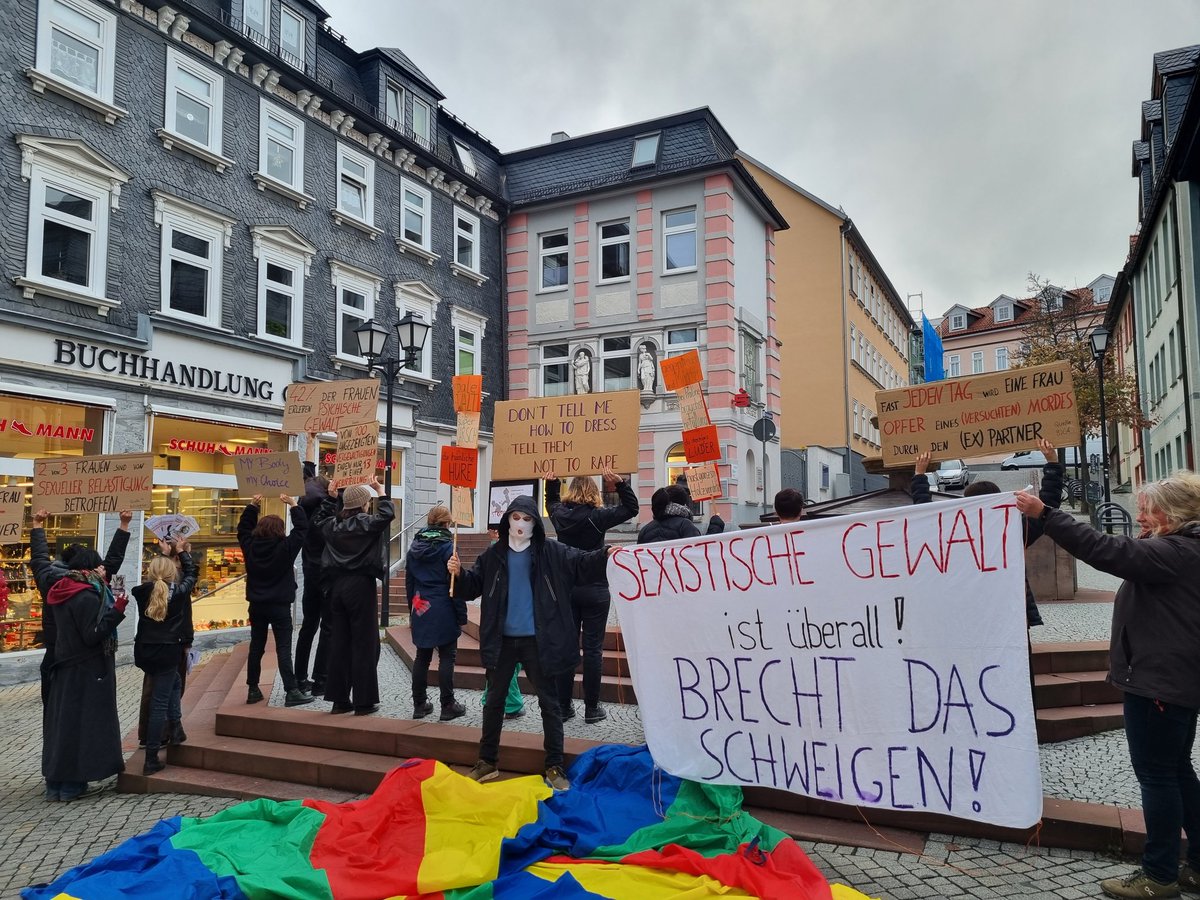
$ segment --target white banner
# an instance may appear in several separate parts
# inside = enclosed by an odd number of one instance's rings
[[[1042,795],[1025,626],[1023,528],[1010,493],[977,497],[621,549],[607,564],[610,590],[621,624],[647,742],[656,762],[671,774],[703,782],[770,787],[845,804],[936,813],[1024,829],[1041,818]]]

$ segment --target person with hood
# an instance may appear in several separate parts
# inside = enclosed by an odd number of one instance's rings
[[[329,497],[317,513],[316,523],[326,542],[321,562],[329,579],[331,638],[325,698],[333,703],[331,712],[370,715],[378,710],[379,696],[377,667],[379,655],[378,579],[383,576],[383,549],[395,512],[391,499],[383,495],[383,485],[375,478],[371,485],[352,485],[343,491],[339,510],[336,490],[331,483],[328,489]],[[379,498],[374,515],[369,510],[373,495]]]
[[[1105,879],[1099,884],[1105,894],[1114,898],[1177,897],[1181,890],[1200,891],[1200,784],[1192,760],[1200,703],[1200,680],[1195,676],[1200,653],[1200,475],[1180,470],[1164,479],[1143,485],[1137,492],[1137,523],[1142,529],[1138,538],[1104,534],[1027,492],[1016,493],[1016,506],[1027,519],[1040,521],[1048,538],[1093,568],[1124,579],[1114,598],[1108,681],[1124,693],[1124,723],[1131,763],[1140,786],[1146,835],[1141,867],[1127,877]],[[1188,837],[1187,863],[1180,869],[1181,829]]]
[[[292,530],[288,535],[283,518],[273,515],[259,517],[262,495],[256,495],[243,511],[237,527],[238,541],[243,553],[246,571],[246,592],[251,632],[247,670],[247,704],[258,703],[265,698],[260,687],[261,661],[265,650],[268,628],[273,632],[278,667],[286,692],[285,705],[290,707],[311,703],[314,698],[299,688],[292,664],[292,607],[297,589],[294,566],[308,530],[308,518],[292,497],[284,494],[279,498],[290,511]]]
[[[453,552],[453,539],[448,527],[453,523],[450,510],[441,504],[432,508],[427,516],[427,527],[417,534],[407,554],[405,565],[405,583],[410,612],[410,623],[416,654],[412,670],[414,719],[423,719],[432,713],[433,705],[427,700],[427,679],[433,652],[437,648],[439,665],[440,721],[449,721],[465,715],[465,707],[455,700],[453,683],[457,641],[467,617],[466,603],[460,598],[451,598],[446,564]]]
[[[480,651],[491,689],[485,706],[479,759],[468,776],[481,783],[496,778],[500,738],[504,716],[505,691],[496,688],[508,684],[519,662],[538,695],[544,734],[546,781],[557,792],[570,787],[563,768],[563,728],[555,683],[564,672],[573,670],[578,660],[578,641],[570,606],[570,595],[576,584],[597,582],[604,577],[607,557],[616,547],[585,552],[546,538],[542,518],[531,496],[518,496],[511,502],[499,527],[499,541],[480,554],[471,570],[464,571],[456,552],[447,561],[447,570],[455,579],[453,596],[466,600],[481,596]]]
[[[49,690],[43,714],[42,772],[46,782],[46,800],[70,802],[86,794],[89,782],[105,779],[124,770],[119,718],[117,708],[115,675],[116,627],[124,620],[127,597],[114,598],[107,584],[107,567],[95,550],[80,549],[71,555],[71,569],[49,588],[46,601],[56,634],[54,661],[49,672]],[[40,509],[34,516],[35,527],[42,527],[47,513]]]
[[[608,530],[635,517],[639,510],[638,499],[628,481],[607,468],[602,474],[603,481],[614,485],[620,503],[616,506],[605,506],[600,491],[593,477],[581,476],[571,478],[564,498],[560,501],[560,482],[552,471],[546,481],[546,505],[559,542],[589,552],[605,546],[605,535]],[[576,641],[582,639],[584,720],[589,725],[606,719],[606,712],[600,704],[603,645],[608,622],[610,598],[606,576],[595,582],[576,584],[571,593],[571,605]],[[575,671],[573,667],[559,678],[558,689],[561,716],[565,722],[576,715],[572,700]]]
[[[182,685],[179,669],[179,659],[189,621],[187,615],[198,570],[190,554],[190,548],[185,541],[173,547],[165,541],[160,541],[161,554],[151,559],[146,568],[146,580],[133,588],[132,595],[139,611],[139,616],[134,646],[134,663],[151,681],[151,701],[146,730],[146,743],[143,775],[155,774],[166,766],[158,757],[164,733],[169,734],[168,743],[181,744],[186,741],[180,705]]]
[[[300,689],[322,696],[325,689],[328,653],[330,644],[330,628],[326,577],[321,565],[325,542],[321,530],[310,526],[301,553],[303,581],[302,602],[303,620],[300,627],[296,647],[295,670]],[[298,503],[312,523],[317,512],[328,496],[328,479],[316,474],[315,466],[310,462],[305,462],[305,494]],[[315,637],[317,645],[309,679],[309,661]]]
[[[637,544],[662,542],[681,538],[696,537],[701,534],[692,520],[691,496],[687,488],[677,483],[655,491],[651,499],[652,520],[641,527],[638,534]],[[718,515],[712,515],[705,535],[720,534],[724,529],[724,522]]]

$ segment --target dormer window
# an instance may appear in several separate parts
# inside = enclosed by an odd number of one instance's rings
[[[465,174],[473,178],[478,178],[477,170],[471,149],[460,141],[455,140],[454,143],[460,164]]]
[[[661,133],[655,133],[635,138],[631,164],[631,168],[636,168],[653,165],[657,162]]]
[[[996,307],[995,314],[995,322],[1009,322],[1013,320],[1013,309],[1012,305],[1007,303]]]
[[[958,331],[966,328],[966,313],[953,313],[950,318],[950,331]]]

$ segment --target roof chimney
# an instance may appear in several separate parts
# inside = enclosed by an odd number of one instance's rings
[[[567,140],[570,136],[564,131],[557,131],[552,133],[551,138],[551,143],[555,143]]]

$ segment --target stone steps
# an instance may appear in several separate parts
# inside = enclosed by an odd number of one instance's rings
[[[1103,641],[1065,643],[1046,643],[1033,645],[1032,660],[1036,722],[1039,743],[1051,743],[1090,735],[1123,727],[1123,698],[1120,690],[1107,683],[1108,659],[1108,643]]]

